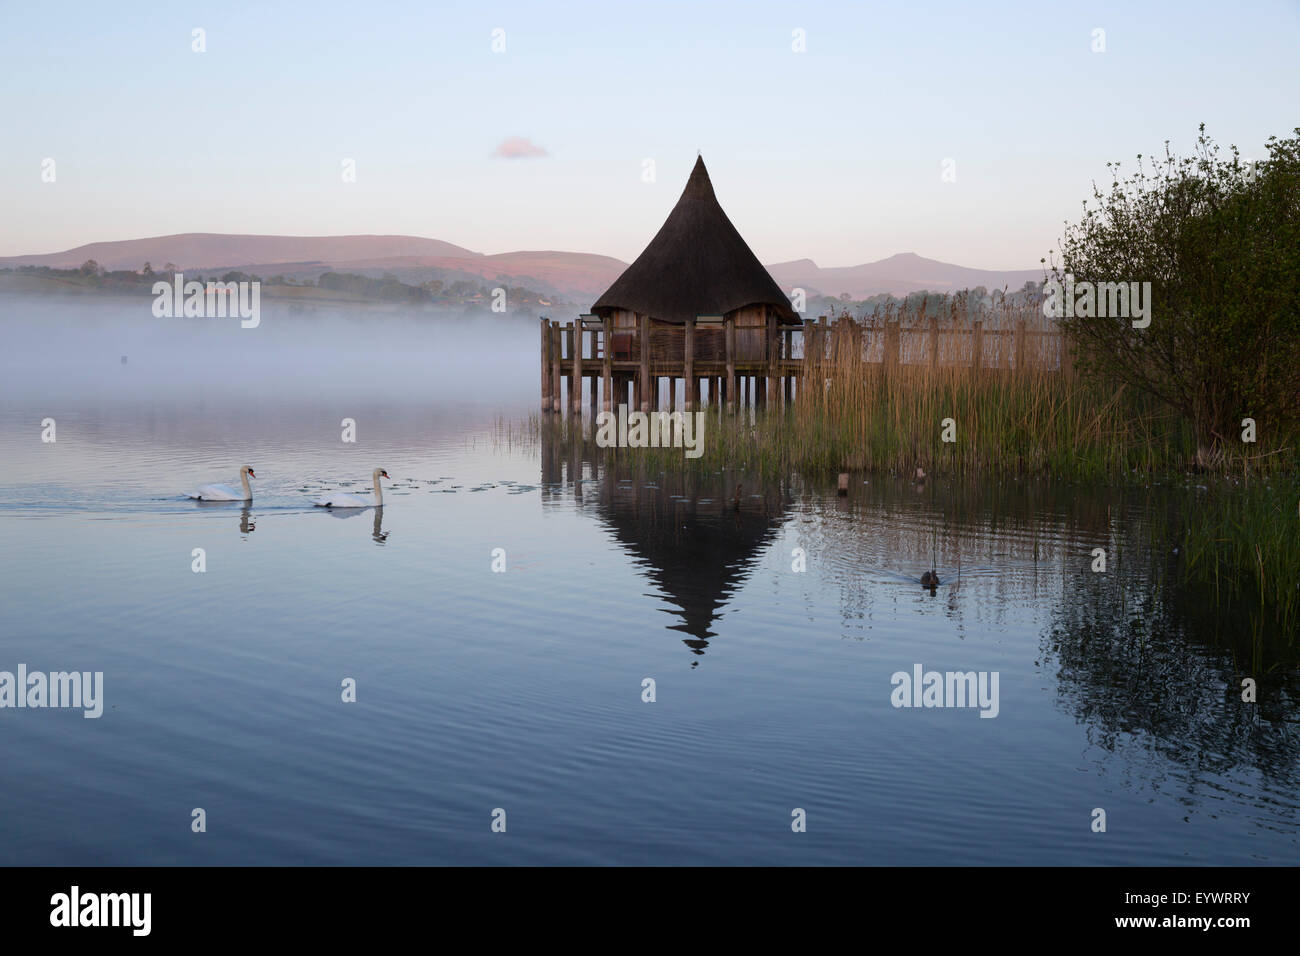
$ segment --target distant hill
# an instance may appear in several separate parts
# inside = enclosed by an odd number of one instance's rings
[[[418,284],[431,280],[481,280],[540,290],[568,301],[584,303],[596,300],[628,265],[618,259],[596,254],[558,251],[523,251],[486,255],[440,240],[407,236],[365,236],[305,237],[190,233],[141,239],[90,243],[64,252],[0,258],[0,269],[31,265],[73,269],[92,258],[107,270],[140,269],[147,260],[158,270],[171,261],[183,271],[212,273],[237,270],[266,277],[276,275],[316,277],[327,271],[350,272],[378,277],[388,272],[406,283]],[[768,265],[770,273],[787,292],[796,287],[834,297],[846,292],[855,300],[886,292],[899,295],[922,290],[946,292],[975,287],[1019,289],[1029,280],[1042,281],[1042,269],[1003,271],[973,269],[905,253],[870,263],[846,267],[821,268],[810,258]]]
[[[350,236],[316,237],[188,233],[140,239],[92,243],[59,253],[0,258],[0,268],[24,265],[43,265],[55,268],[75,268],[92,258],[107,270],[138,269],[148,260],[156,269],[170,261],[183,270],[200,269],[235,268],[252,263],[335,262],[413,256],[456,258],[476,258],[480,254],[441,240],[404,236]]]
[[[922,257],[913,253],[901,253],[879,261],[855,266],[822,268],[809,259],[767,265],[771,274],[786,292],[797,286],[834,297],[847,292],[851,298],[861,299],[884,292],[900,296],[915,291],[949,292],[982,286],[990,290],[1008,287],[1012,290],[1021,289],[1027,281],[1042,282],[1043,269],[998,271],[969,268]]]
[[[407,282],[437,278],[445,280],[468,279],[499,280],[510,285],[522,286],[551,293],[576,302],[594,301],[621,274],[627,264],[615,258],[593,254],[552,251],[523,251],[467,258],[438,256],[420,256],[335,262],[330,264],[331,268],[368,274],[388,272]]]

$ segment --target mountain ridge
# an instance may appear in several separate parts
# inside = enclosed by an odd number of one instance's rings
[[[0,257],[0,269],[27,266],[73,269],[93,258],[106,270],[139,270],[146,261],[159,270],[170,261],[182,271],[242,271],[265,275],[316,276],[326,271],[391,272],[409,282],[463,275],[524,286],[529,282],[579,302],[598,297],[628,265],[621,260],[600,254],[559,250],[521,250],[487,255],[437,238],[395,235],[298,236],[212,233],[180,233],[135,239],[99,241],[52,253]],[[767,264],[766,268],[784,289],[802,288],[809,294],[862,298],[883,293],[902,295],[917,291],[949,292],[983,285],[987,288],[1021,288],[1026,281],[1041,281],[1042,269],[1000,270],[976,269],[904,252],[876,261],[849,266],[821,267],[811,257]]]

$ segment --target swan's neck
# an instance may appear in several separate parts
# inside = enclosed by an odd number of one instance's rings
[[[380,481],[380,477],[377,473],[374,477],[374,490],[375,504],[377,507],[382,506],[382,490]]]
[[[246,500],[251,498],[251,492],[248,475],[246,471],[241,471],[241,480],[243,493]]]

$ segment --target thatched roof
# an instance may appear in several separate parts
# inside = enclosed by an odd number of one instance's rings
[[[701,156],[696,163],[682,195],[654,239],[592,307],[592,312],[604,316],[616,309],[630,310],[667,323],[681,324],[698,315],[722,315],[744,307],[763,304],[773,307],[782,319],[793,322],[798,319],[784,293],[744,241],[718,203]]]

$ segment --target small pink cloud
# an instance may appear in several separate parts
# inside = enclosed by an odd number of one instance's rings
[[[550,155],[545,149],[535,144],[528,137],[509,137],[501,142],[497,147],[493,155],[500,158],[512,159],[542,157]]]

